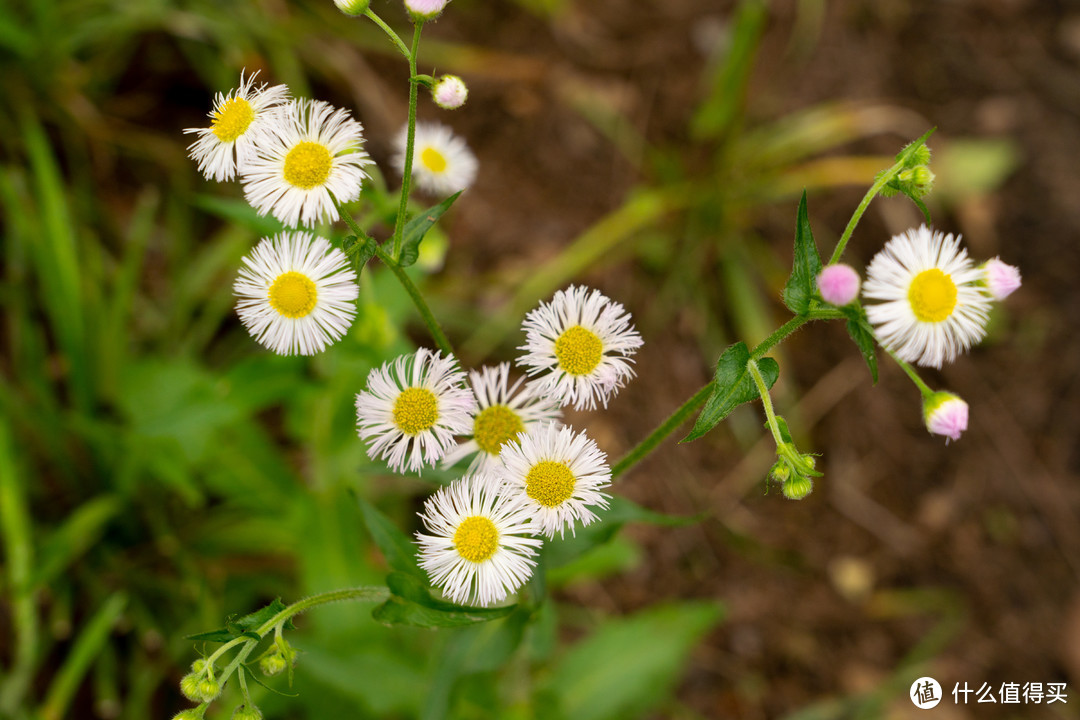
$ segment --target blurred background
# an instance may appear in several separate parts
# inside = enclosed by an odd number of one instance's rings
[[[480,156],[480,178],[427,241],[418,275],[467,367],[514,357],[522,314],[572,281],[594,285],[629,308],[645,340],[635,379],[605,410],[569,416],[616,459],[708,380],[717,355],[732,341],[758,342],[788,317],[779,296],[790,267],[796,202],[805,187],[818,248],[827,255],[867,187],[901,147],[931,127],[937,188],[927,201],[938,229],[961,233],[976,259],[999,257],[1023,270],[1025,286],[996,310],[986,343],[925,380],[963,396],[972,407],[969,431],[949,446],[923,429],[917,390],[886,362],[876,387],[840,324],[808,326],[781,347],[775,400],[802,449],[820,453],[823,475],[806,501],[789,502],[762,482],[774,457],[758,406],[745,406],[704,439],[679,447],[674,437],[617,483],[614,493],[656,513],[700,519],[679,525],[608,521],[603,543],[554,552],[548,581],[555,600],[525,627],[504,622],[448,632],[378,626],[364,605],[327,606],[298,620],[296,697],[254,690],[269,718],[903,718],[921,716],[907,698],[912,679],[932,675],[947,693],[935,718],[1080,718],[1080,525],[1077,520],[1080,339],[1077,335],[1080,125],[1080,4],[1047,0],[711,0],[457,0],[425,32],[419,70],[460,74],[472,91],[465,109],[447,114],[421,96],[420,118],[450,124]],[[234,315],[231,286],[241,257],[275,227],[247,209],[238,186],[206,183],[186,156],[184,128],[204,126],[214,92],[234,88],[241,69],[351,110],[366,127],[369,153],[385,169],[406,111],[407,68],[378,31],[317,0],[7,0],[0,5],[0,307],[0,718],[166,718],[186,707],[177,683],[202,648],[183,638],[270,602],[351,585],[381,583],[387,567],[365,531],[358,496],[413,532],[418,509],[441,475],[405,479],[369,462],[353,428],[352,400],[371,367],[427,341],[407,301],[380,266],[365,271],[360,316],[346,340],[316,358],[277,358],[252,341]],[[892,235],[920,223],[918,210],[902,197],[874,202],[848,247],[847,261],[863,266]],[[953,686],[1068,683],[1068,704],[954,704]],[[398,1],[375,0],[372,8],[400,30],[407,24]],[[357,206],[378,228],[393,205]],[[239,696],[226,694],[207,717],[227,718]]]

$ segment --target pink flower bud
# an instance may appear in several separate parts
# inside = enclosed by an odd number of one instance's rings
[[[1021,286],[1021,274],[1017,267],[1004,263],[998,257],[984,263],[982,267],[987,287],[993,298],[1000,301],[1006,297]]]
[[[969,407],[961,398],[951,393],[943,392],[936,392],[924,401],[924,417],[927,429],[930,433],[944,436],[949,440],[958,440],[963,432],[967,429],[969,412]]]
[[[405,0],[405,5],[410,14],[415,18],[426,20],[432,19],[439,15],[450,0]]]
[[[834,264],[826,267],[820,272],[817,278],[817,283],[820,294],[825,301],[836,306],[843,306],[852,302],[858,294],[860,285],[860,278],[857,272],[851,267],[845,264]]]
[[[466,101],[468,94],[467,86],[459,77],[452,75],[443,75],[435,84],[432,89],[432,96],[435,103],[443,109],[456,109],[461,107]]]

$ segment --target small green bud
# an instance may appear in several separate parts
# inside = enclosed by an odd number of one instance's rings
[[[205,676],[195,672],[192,672],[182,678],[180,685],[180,690],[183,696],[187,699],[194,702],[198,702],[202,700],[199,691],[199,684],[201,679]]]
[[[361,15],[369,8],[369,0],[334,0],[335,4],[343,13],[354,16]]]
[[[194,674],[204,674],[207,669],[207,662],[205,658],[198,658],[192,663],[191,668],[191,672]]]
[[[897,160],[904,162],[905,167],[910,168],[920,165],[927,165],[930,163],[931,153],[930,149],[923,142],[916,146],[915,141],[905,146],[897,156]]]
[[[173,716],[172,720],[201,720],[203,719],[206,706],[201,704],[199,707],[187,709],[180,712]]]
[[[900,172],[897,177],[897,181],[900,188],[906,193],[918,198],[929,194],[932,190],[935,177],[934,173],[925,165],[919,165]]]
[[[813,484],[809,477],[797,475],[792,477],[782,485],[782,494],[789,499],[796,500],[801,500],[811,493]]]
[[[257,707],[249,707],[242,705],[237,707],[232,715],[232,720],[262,720],[263,716]]]
[[[209,702],[216,698],[221,693],[221,684],[215,679],[203,676],[199,681],[197,690],[198,694],[198,699],[203,702]]]
[[[265,656],[259,660],[259,666],[261,670],[265,675],[272,676],[279,674],[286,669],[287,663],[285,659],[279,652],[276,652]]]
[[[786,483],[791,474],[791,467],[783,460],[778,460],[772,467],[770,471],[770,475],[772,479],[782,484]]]

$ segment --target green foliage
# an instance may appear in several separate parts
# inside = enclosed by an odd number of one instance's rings
[[[242,637],[260,641],[262,636],[255,631],[286,608],[285,604],[278,597],[273,602],[254,612],[245,615],[235,620],[231,616],[225,620],[225,628],[194,634],[186,637],[190,640],[205,642],[225,642]],[[295,629],[290,619],[284,623],[284,629]]]
[[[741,404],[752,401],[760,397],[758,389],[747,369],[751,356],[746,344],[740,341],[727,348],[717,361],[712,393],[706,402],[692,430],[681,442],[687,442],[696,440],[711,430]],[[771,388],[779,377],[779,367],[776,361],[770,358],[764,358],[758,361],[758,365],[767,387]]]
[[[428,231],[459,197],[463,191],[459,191],[438,204],[416,215],[405,224],[402,235],[402,243],[399,264],[403,267],[408,267],[415,263],[419,255],[419,245]]]
[[[822,268],[822,263],[814,241],[808,218],[805,190],[798,206],[794,250],[793,270],[784,288],[783,296],[785,304],[795,315],[804,315],[809,312],[812,300],[816,292],[816,279]]]
[[[855,343],[863,357],[872,377],[872,381],[875,385],[878,380],[878,371],[876,353],[876,342],[865,310],[858,302],[840,309],[847,317],[846,328],[849,335]]]

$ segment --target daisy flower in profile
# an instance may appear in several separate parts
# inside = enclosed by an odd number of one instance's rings
[[[946,437],[946,444],[950,440],[958,440],[963,432],[967,429],[969,413],[969,408],[966,402],[956,395],[948,392],[935,392],[924,399],[923,415],[926,426],[930,433]]]
[[[533,558],[543,541],[530,536],[537,531],[526,507],[518,500],[500,495],[496,483],[485,475],[468,475],[435,492],[425,504],[421,517],[429,534],[417,533],[421,567],[453,603],[487,606],[501,601],[524,584],[531,576],[535,562]]]
[[[953,235],[933,232],[924,225],[891,239],[871,261],[863,288],[863,298],[880,302],[866,306],[867,317],[875,327],[875,334],[883,346],[902,360],[940,369],[944,361],[950,362],[984,336],[991,296],[982,284],[983,272],[974,265]]]
[[[466,85],[460,77],[452,75],[445,75],[440,77],[431,90],[433,100],[441,109],[458,109],[464,105],[468,96],[468,91]]]
[[[412,177],[418,188],[434,195],[449,195],[469,187],[475,179],[478,166],[476,158],[462,139],[454,134],[449,128],[437,123],[416,123],[412,169]],[[394,162],[399,172],[403,172],[407,139],[407,126],[397,135]]]
[[[351,325],[356,312],[354,302],[358,296],[356,276],[346,256],[326,240],[304,232],[283,232],[273,238],[264,238],[244,261],[233,291],[239,299],[237,307],[238,314],[251,335],[261,344],[281,355],[312,355],[341,338]]]
[[[496,468],[496,474],[503,484],[503,493],[521,498],[539,527],[539,532],[551,539],[557,531],[561,537],[567,527],[574,533],[574,522],[587,525],[597,518],[589,507],[607,508],[607,495],[598,490],[610,484],[611,473],[604,454],[584,432],[575,434],[572,428],[549,423],[519,436],[519,444],[506,444],[501,451],[502,466]]]
[[[399,472],[418,471],[426,465],[435,465],[455,443],[454,436],[469,434],[477,404],[471,391],[464,386],[465,376],[458,368],[456,358],[421,348],[414,354],[401,356],[370,372],[367,379],[367,389],[355,396],[359,436],[368,442],[368,455],[372,458],[385,458],[391,468]]]
[[[606,407],[609,397],[633,375],[631,357],[642,344],[642,339],[632,325],[630,316],[619,303],[611,301],[597,290],[590,290],[583,285],[556,292],[550,303],[543,303],[526,316],[523,326],[526,336],[526,344],[518,348],[527,352],[516,363],[528,367],[527,374],[534,377],[528,385],[537,394],[550,396],[562,405],[574,404],[575,409],[594,409],[598,400]]]
[[[493,367],[483,367],[479,372],[470,370],[469,379],[478,402],[477,412],[473,422],[471,438],[448,453],[444,460],[444,466],[449,467],[465,457],[476,454],[468,468],[468,473],[492,471],[499,463],[499,455],[505,443],[517,441],[518,434],[529,430],[538,424],[558,420],[561,414],[557,403],[543,396],[537,396],[522,386],[523,379],[518,379],[512,386],[508,386],[509,362]]]
[[[429,20],[438,16],[449,2],[451,0],[404,0],[404,3],[409,13],[414,19],[425,20]]]
[[[240,169],[246,200],[262,215],[269,213],[288,226],[312,226],[325,217],[335,217],[336,209],[330,193],[341,203],[352,202],[359,197],[362,183],[368,176],[365,169],[372,162],[363,148],[362,125],[350,117],[349,113],[323,102],[304,99],[292,101],[270,113],[259,132],[257,157]]]
[[[209,128],[188,128],[183,132],[198,134],[198,139],[188,147],[190,157],[197,162],[199,171],[207,178],[221,182],[236,177],[238,168],[242,168],[255,157],[255,136],[268,111],[287,101],[288,90],[284,84],[269,87],[265,84],[255,85],[254,79],[258,72],[245,78],[242,71],[239,87],[226,94],[217,93],[213,107],[209,114],[211,124]]]

